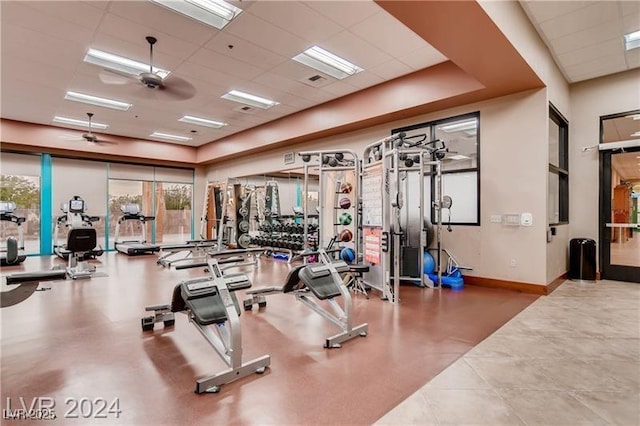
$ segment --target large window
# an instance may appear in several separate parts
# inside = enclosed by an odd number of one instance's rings
[[[156,243],[183,243],[191,238],[192,210],[192,184],[159,182],[156,182],[156,207],[155,211],[156,219]]]
[[[127,204],[138,204],[142,213],[146,215],[150,215],[152,206],[151,199],[151,189],[152,182],[132,180],[109,179],[109,234],[111,235],[110,248],[114,248],[116,226],[118,221],[123,215],[121,210],[121,206]],[[140,222],[129,220],[121,223],[118,238],[119,241],[128,240],[142,240],[142,230]],[[150,243],[151,225],[147,224],[146,232],[147,236],[146,240]]]
[[[479,112],[459,116],[415,125],[393,130],[392,133],[405,132],[408,138],[424,135],[431,141],[438,139],[443,141],[448,151],[443,161],[443,188],[444,194],[451,196],[453,201],[450,220],[452,224],[471,225],[480,225],[480,197],[479,163],[480,141],[479,130],[480,116]],[[432,197],[435,193],[435,180],[428,176],[425,180],[426,187],[432,189],[425,195],[424,206],[430,206]],[[431,219],[434,224],[437,219],[436,212],[432,210]],[[449,221],[448,213],[443,220]]]
[[[40,176],[9,175],[2,174],[0,177],[0,200],[15,203],[16,208],[13,213],[15,216],[25,218],[25,221],[20,225],[23,231],[25,254],[36,254],[40,252]],[[8,237],[18,238],[18,228],[16,223],[3,220],[0,224],[0,241],[5,242]]]
[[[568,122],[558,110],[550,103],[549,110],[549,135],[548,144],[549,148],[548,181],[548,197],[547,204],[549,225],[555,225],[569,222],[569,186],[568,143]]]

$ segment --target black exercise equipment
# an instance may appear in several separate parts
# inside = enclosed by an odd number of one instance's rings
[[[90,216],[85,213],[87,206],[83,199],[78,196],[73,196],[69,202],[61,204],[60,209],[64,214],[58,217],[56,221],[56,225],[53,238],[54,244],[54,253],[63,259],[67,260],[72,252],[67,248],[67,243],[62,244],[58,244],[60,230],[64,227],[69,228],[74,228],[83,227],[92,228],[94,223],[101,219],[97,216]],[[96,243],[93,249],[83,252],[84,260],[98,257],[102,255],[105,251]]]
[[[143,331],[153,330],[155,322],[163,322],[165,327],[174,325],[176,312],[184,312],[190,321],[225,362],[229,368],[218,373],[197,379],[195,393],[217,393],[222,385],[255,373],[262,374],[270,363],[270,355],[264,355],[248,362],[242,362],[242,342],[239,318],[241,311],[234,291],[251,287],[251,283],[248,277],[242,274],[224,276],[219,259],[213,258],[206,263],[210,276],[181,281],[174,289],[171,304],[150,306],[144,310],[154,312],[154,315],[142,318],[141,323]],[[195,264],[191,267],[201,266]]]
[[[17,227],[18,237],[19,238],[9,237],[6,242],[6,247],[0,249],[0,265],[3,266],[12,265],[21,263],[26,259],[26,255],[24,252],[24,235],[22,225],[26,220],[26,218],[15,215],[16,205],[14,202],[0,201],[0,221],[15,223]],[[10,248],[9,244],[16,246]]]
[[[121,206],[122,215],[118,220],[115,231],[114,244],[115,248],[120,252],[129,255],[140,255],[151,254],[160,251],[160,246],[146,241],[146,223],[155,220],[155,216],[146,216],[141,213],[140,208],[138,204],[125,204]],[[120,240],[120,230],[121,224],[126,222],[132,222],[139,223],[141,230],[141,235],[140,239],[134,240]]]
[[[343,342],[358,336],[366,337],[368,329],[367,322],[356,326],[352,326],[352,298],[340,274],[348,272],[350,268],[344,261],[333,262],[325,250],[312,253],[306,253],[301,256],[316,256],[321,263],[299,265],[292,268],[289,272],[283,286],[273,286],[247,291],[247,295],[252,297],[243,302],[245,310],[251,310],[256,303],[260,308],[266,306],[266,300],[265,296],[273,294],[292,293],[296,298],[314,311],[339,327],[340,332],[333,336],[326,338],[324,344],[324,348],[339,348]],[[333,312],[327,310],[314,299],[328,302]],[[341,307],[336,300],[341,295],[343,303]],[[311,293],[315,298],[310,297]]]

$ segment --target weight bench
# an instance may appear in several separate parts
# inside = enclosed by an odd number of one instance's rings
[[[288,274],[285,283],[282,287],[273,286],[247,291],[251,298],[243,301],[245,311],[252,310],[254,304],[258,304],[259,308],[266,307],[266,295],[281,293],[292,293],[296,298],[314,311],[341,328],[339,333],[325,339],[324,348],[340,348],[342,343],[358,336],[366,337],[368,330],[368,324],[364,323],[357,326],[352,326],[352,300],[349,290],[345,285],[340,274],[348,271],[349,267],[344,261],[332,262],[327,253],[321,250],[317,253],[323,264],[313,264],[299,265],[291,269]],[[314,299],[321,301],[326,300],[333,311],[327,310]],[[341,295],[343,302],[342,306],[335,300]]]
[[[144,310],[155,312],[153,316],[142,317],[141,323],[143,331],[152,331],[156,322],[163,322],[165,327],[173,326],[175,322],[175,312],[186,313],[190,321],[216,351],[230,368],[218,373],[197,379],[195,393],[217,393],[222,385],[255,373],[262,374],[270,363],[270,355],[265,355],[247,362],[242,363],[242,342],[239,318],[241,311],[234,291],[251,287],[250,279],[244,273],[224,276],[217,259],[211,259],[206,263],[211,276],[192,279],[180,282],[174,289],[171,304],[150,306]]]
[[[25,300],[37,291],[42,291],[50,289],[48,288],[38,289],[40,282],[59,280],[65,280],[66,276],[66,271],[62,270],[53,270],[49,271],[21,273],[12,274],[5,277],[7,286],[11,286],[18,285],[13,289],[0,292],[0,307],[4,308],[15,305]]]

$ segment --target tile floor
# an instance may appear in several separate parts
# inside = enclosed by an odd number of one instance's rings
[[[640,425],[640,285],[603,280],[596,283],[565,282],[549,296],[540,298],[459,359],[379,420],[376,424],[489,425]]]

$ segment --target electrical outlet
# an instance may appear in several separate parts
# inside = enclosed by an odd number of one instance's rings
[[[510,261],[510,267],[515,267],[517,266],[517,262],[515,258],[511,258]]]

